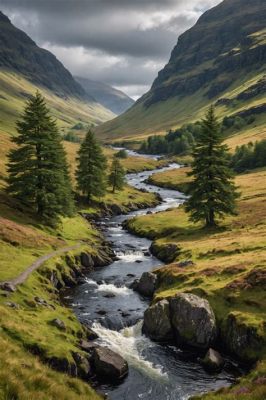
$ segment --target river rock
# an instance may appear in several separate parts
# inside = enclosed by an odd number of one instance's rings
[[[128,373],[128,365],[126,361],[118,354],[114,352],[110,349],[103,347],[98,347],[94,349],[93,356],[93,361],[96,373],[99,378],[110,380],[115,379],[119,380],[125,377]]]
[[[144,315],[143,332],[153,340],[161,342],[165,342],[173,339],[173,332],[170,319],[170,315],[169,304],[168,300],[162,300],[157,303],[151,306],[145,311]]]
[[[223,368],[224,362],[224,360],[220,354],[220,353],[211,348],[207,351],[207,352],[205,356],[202,361],[202,363],[205,369],[211,371],[219,371]]]
[[[152,297],[156,289],[157,277],[154,273],[150,272],[144,272],[141,277],[137,285],[135,290],[139,293],[146,297]]]
[[[208,348],[215,339],[216,337],[216,326],[215,317],[208,301],[193,294],[187,293],[181,293],[170,299],[170,310],[171,320],[177,343],[181,345],[183,344],[192,346],[198,348]]]

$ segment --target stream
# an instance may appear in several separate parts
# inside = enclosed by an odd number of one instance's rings
[[[127,182],[137,188],[159,193],[162,199],[162,203],[155,207],[101,220],[101,227],[107,240],[113,243],[113,248],[118,258],[110,265],[96,270],[90,273],[85,283],[70,290],[65,300],[73,309],[80,321],[88,323],[99,336],[99,342],[117,352],[127,360],[129,365],[129,375],[118,385],[101,385],[100,389],[107,394],[110,400],[135,400],[139,399],[160,400],[186,400],[193,394],[209,391],[232,384],[239,373],[238,367],[232,368],[232,362],[227,362],[222,372],[208,375],[197,360],[198,355],[191,352],[185,351],[171,345],[161,345],[151,341],[141,333],[143,314],[150,302],[129,288],[130,284],[145,271],[149,271],[163,263],[149,253],[151,241],[145,238],[139,238],[122,229],[123,221],[136,215],[142,215],[148,212],[156,212],[179,206],[185,201],[185,196],[177,191],[162,189],[145,183],[144,180],[159,170],[136,173],[127,175]],[[179,164],[172,164],[159,171],[179,168]]]

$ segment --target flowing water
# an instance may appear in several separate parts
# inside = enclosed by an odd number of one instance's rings
[[[233,371],[231,362],[221,373],[209,374],[202,368],[197,359],[198,355],[190,352],[183,351],[174,346],[154,343],[142,334],[142,322],[143,314],[148,305],[148,301],[129,288],[130,284],[145,271],[149,271],[162,264],[158,259],[149,254],[150,240],[143,238],[139,238],[123,230],[122,225],[123,221],[135,215],[145,214],[149,211],[155,212],[177,207],[184,202],[186,196],[176,191],[158,188],[144,182],[154,171],[126,175],[128,183],[137,188],[160,193],[163,202],[156,207],[110,218],[103,218],[101,223],[106,239],[112,242],[118,259],[109,266],[97,269],[89,275],[85,283],[71,290],[66,299],[67,303],[71,305],[80,321],[89,323],[99,336],[99,342],[120,354],[129,362],[129,374],[121,384],[100,386],[102,390],[107,393],[111,400],[135,400],[139,399],[160,400],[176,400],[187,399],[193,394],[207,391],[231,384],[239,373],[237,368]],[[172,164],[160,170],[179,168],[178,164]]]

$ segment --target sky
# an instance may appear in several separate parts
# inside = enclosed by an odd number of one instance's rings
[[[74,75],[104,82],[122,90],[130,96],[136,99],[148,91],[159,70],[168,62],[172,50],[177,42],[178,36],[193,25],[204,11],[219,3],[221,0],[0,0],[0,8],[11,20],[13,24],[24,31],[40,46],[52,52],[70,71]]]

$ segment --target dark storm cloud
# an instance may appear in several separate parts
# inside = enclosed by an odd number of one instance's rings
[[[70,69],[72,73],[104,81],[114,85],[127,87],[134,86],[136,90],[151,84],[158,71],[168,60],[171,51],[177,40],[178,35],[192,25],[204,9],[218,3],[220,0],[0,0],[1,9],[9,16],[14,24],[25,31],[40,45],[50,50]]]

